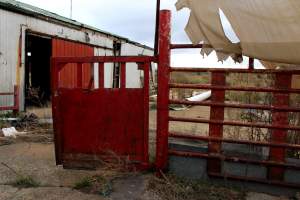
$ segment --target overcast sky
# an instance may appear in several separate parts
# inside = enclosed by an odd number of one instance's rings
[[[111,32],[130,39],[153,47],[154,41],[156,4],[156,0],[73,0],[73,9],[72,18],[80,22],[96,27],[105,31]],[[191,43],[184,32],[184,28],[187,23],[189,15],[189,10],[185,9],[177,12],[175,8],[175,4],[177,0],[162,0],[162,9],[168,9],[172,10],[172,40],[178,43]],[[204,59],[203,59],[198,50],[189,50],[188,52],[180,51],[175,51],[172,60],[173,65],[180,66],[215,66],[220,67],[223,63],[217,62],[216,54],[212,54]],[[30,4],[66,17],[70,17],[70,4],[71,0],[19,0],[22,2]],[[224,65],[237,67],[230,58]],[[246,67],[246,62],[242,64]]]

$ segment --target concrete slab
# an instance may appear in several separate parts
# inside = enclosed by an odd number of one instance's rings
[[[46,200],[56,200],[60,199],[69,200],[98,200],[105,199],[98,195],[95,195],[85,194],[70,188],[54,187],[41,187],[37,188],[19,189],[21,190],[11,187],[13,186],[0,186],[0,200],[37,200],[41,199]]]
[[[289,200],[289,198],[285,197],[278,197],[265,194],[259,193],[258,193],[251,192],[247,194],[246,200]]]
[[[207,159],[175,156],[169,156],[169,166],[170,172],[180,177],[191,179],[197,179],[202,180],[239,188],[248,191],[252,191],[266,193],[274,195],[284,195],[293,197],[298,191],[297,189],[280,187],[264,184],[260,184],[251,182],[243,181],[234,181],[226,179],[219,179],[208,177],[207,172]],[[239,176],[244,176],[262,178],[266,178],[267,174],[267,170],[266,167],[255,165],[238,163],[228,162],[223,161],[222,166],[222,173]],[[174,149],[179,151],[200,152],[207,153],[207,145],[205,146],[201,143],[190,142],[185,140],[169,140],[169,148]],[[259,157],[261,150],[257,153],[248,148],[244,145],[234,146],[227,145],[223,145],[223,149],[226,149],[226,153],[232,156],[236,156],[239,151],[250,153],[249,157],[263,160],[265,156]],[[299,183],[299,172],[295,171],[287,170],[286,176],[288,177],[290,181],[293,180],[297,183]],[[247,156],[247,154],[243,155],[239,157]]]
[[[37,181],[43,186],[54,186],[58,187],[62,186],[67,187],[72,187],[77,182],[83,179],[84,177],[96,174],[98,172],[94,171],[70,170],[66,170],[59,166],[55,166],[54,149],[53,144],[26,143],[17,143],[17,144],[2,146],[0,153],[0,163],[4,163],[12,168],[20,174],[33,177]],[[14,181],[17,177],[15,173],[11,170],[4,166],[5,165],[0,164],[0,184],[6,184]]]

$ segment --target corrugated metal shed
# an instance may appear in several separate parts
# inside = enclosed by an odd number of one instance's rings
[[[117,39],[121,39],[126,41],[126,42],[152,50],[154,50],[153,49],[145,45],[132,41],[129,39],[100,29],[81,23],[75,20],[70,19],[48,11],[31,5],[13,0],[0,0],[0,8],[30,16],[31,16],[42,19],[43,20],[57,22],[64,23],[61,25],[72,25],[80,29],[82,29],[82,28],[98,32],[107,35],[114,37]]]
[[[25,39],[28,34],[32,34],[43,37],[48,37],[54,41],[62,40],[62,46],[67,45],[69,50],[68,54],[61,49],[61,51],[57,51],[53,49],[53,55],[65,56],[67,55],[80,55],[75,53],[79,49],[84,49],[88,52],[80,52],[81,56],[88,55],[113,55],[113,45],[116,40],[122,44],[122,51],[121,55],[153,55],[153,49],[135,42],[131,41],[126,38],[97,29],[89,26],[30,5],[11,0],[0,0],[0,92],[12,92],[15,84],[20,86],[20,109],[24,110],[25,94],[25,64],[26,58],[25,51],[26,43]],[[129,67],[127,73],[127,87],[140,87],[142,73],[135,67]],[[105,64],[105,87],[112,87],[113,64]],[[97,86],[98,81],[97,72],[98,68],[96,63],[93,70],[91,66],[91,69],[85,73],[86,78],[84,79],[85,83],[94,69],[95,81],[94,85]],[[13,97],[0,97],[0,106],[8,106],[13,104]],[[71,79],[63,83],[70,86],[76,81]],[[74,77],[74,72],[72,76]]]

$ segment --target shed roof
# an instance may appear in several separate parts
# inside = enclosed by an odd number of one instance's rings
[[[0,9],[2,9],[18,13],[25,15],[34,17],[49,21],[53,21],[58,22],[64,25],[69,25],[74,26],[78,28],[83,28],[100,33],[113,37],[117,39],[125,40],[127,42],[138,46],[152,50],[154,49],[150,47],[131,40],[127,38],[96,28],[83,23],[77,21],[57,14],[37,7],[28,4],[13,0],[0,0]]]

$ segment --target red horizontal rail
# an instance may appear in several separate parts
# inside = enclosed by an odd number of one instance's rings
[[[296,144],[280,143],[275,143],[256,141],[243,140],[231,139],[220,138],[205,136],[196,136],[179,133],[169,133],[169,137],[173,138],[184,139],[197,140],[209,142],[222,142],[236,144],[256,145],[258,146],[277,147],[287,148],[292,149],[300,149],[300,145]]]
[[[224,125],[233,126],[248,127],[265,128],[272,129],[276,129],[293,130],[300,130],[300,126],[295,126],[277,125],[271,125],[260,123],[248,123],[229,121],[211,120],[199,119],[189,118],[171,117],[170,115],[169,120],[169,121],[178,122],[182,122],[201,123],[213,124]]]
[[[274,110],[278,111],[295,112],[300,112],[300,108],[296,107],[282,107],[265,105],[247,104],[241,104],[223,103],[216,103],[207,101],[199,102],[201,101],[196,101],[178,100],[169,100],[170,105],[171,104],[184,105],[191,105],[206,106],[225,107],[232,108],[251,109],[270,110],[270,111]]]
[[[57,64],[76,63],[97,63],[101,62],[105,63],[110,62],[122,62],[129,63],[131,62],[136,63],[141,62],[139,63],[152,62],[156,62],[157,60],[157,58],[153,56],[117,56],[119,57],[111,56],[97,56],[93,57],[54,57],[52,58],[52,62]]]
[[[255,160],[246,158],[237,157],[227,156],[220,154],[212,154],[195,152],[183,151],[179,151],[170,149],[169,151],[169,155],[181,156],[186,157],[195,157],[208,159],[209,158],[219,159],[225,161],[240,163],[252,164],[257,165],[274,166],[278,166],[292,169],[296,169],[299,170],[300,168],[300,166],[298,165],[285,163],[272,161],[259,160]]]
[[[19,110],[19,88],[16,84],[14,87],[14,92],[4,92],[0,93],[0,96],[14,96],[14,105],[12,106],[2,106],[0,107],[0,111],[13,110],[14,112],[18,112]]]
[[[243,181],[247,181],[259,183],[264,184],[269,184],[278,186],[282,187],[299,188],[300,188],[300,185],[295,183],[288,183],[280,181],[270,180],[263,179],[252,177],[238,176],[226,174],[214,173],[208,173],[208,175],[212,177],[225,179],[232,180]]]
[[[0,93],[0,96],[3,96],[14,95],[14,93]]]
[[[188,48],[186,49],[191,48],[189,49],[196,48],[202,48],[204,47],[209,48],[213,47],[211,45],[203,44],[196,44],[198,45],[190,44],[170,44],[170,49],[181,49]]]
[[[19,108],[16,106],[2,106],[4,107],[0,107],[0,111],[12,110],[16,110]]]
[[[300,89],[281,89],[267,88],[249,87],[240,87],[222,86],[215,86],[208,84],[184,84],[170,83],[169,86],[171,88],[191,89],[197,89],[216,90],[223,90],[240,91],[259,92],[269,92],[288,93],[300,93]]]
[[[292,74],[300,74],[300,70],[291,70],[273,69],[245,69],[227,68],[204,68],[200,68],[192,67],[194,68],[182,67],[172,67],[168,69],[171,72],[192,72],[190,73],[199,72],[211,72],[230,73],[246,73],[265,74],[275,74],[279,73]]]

